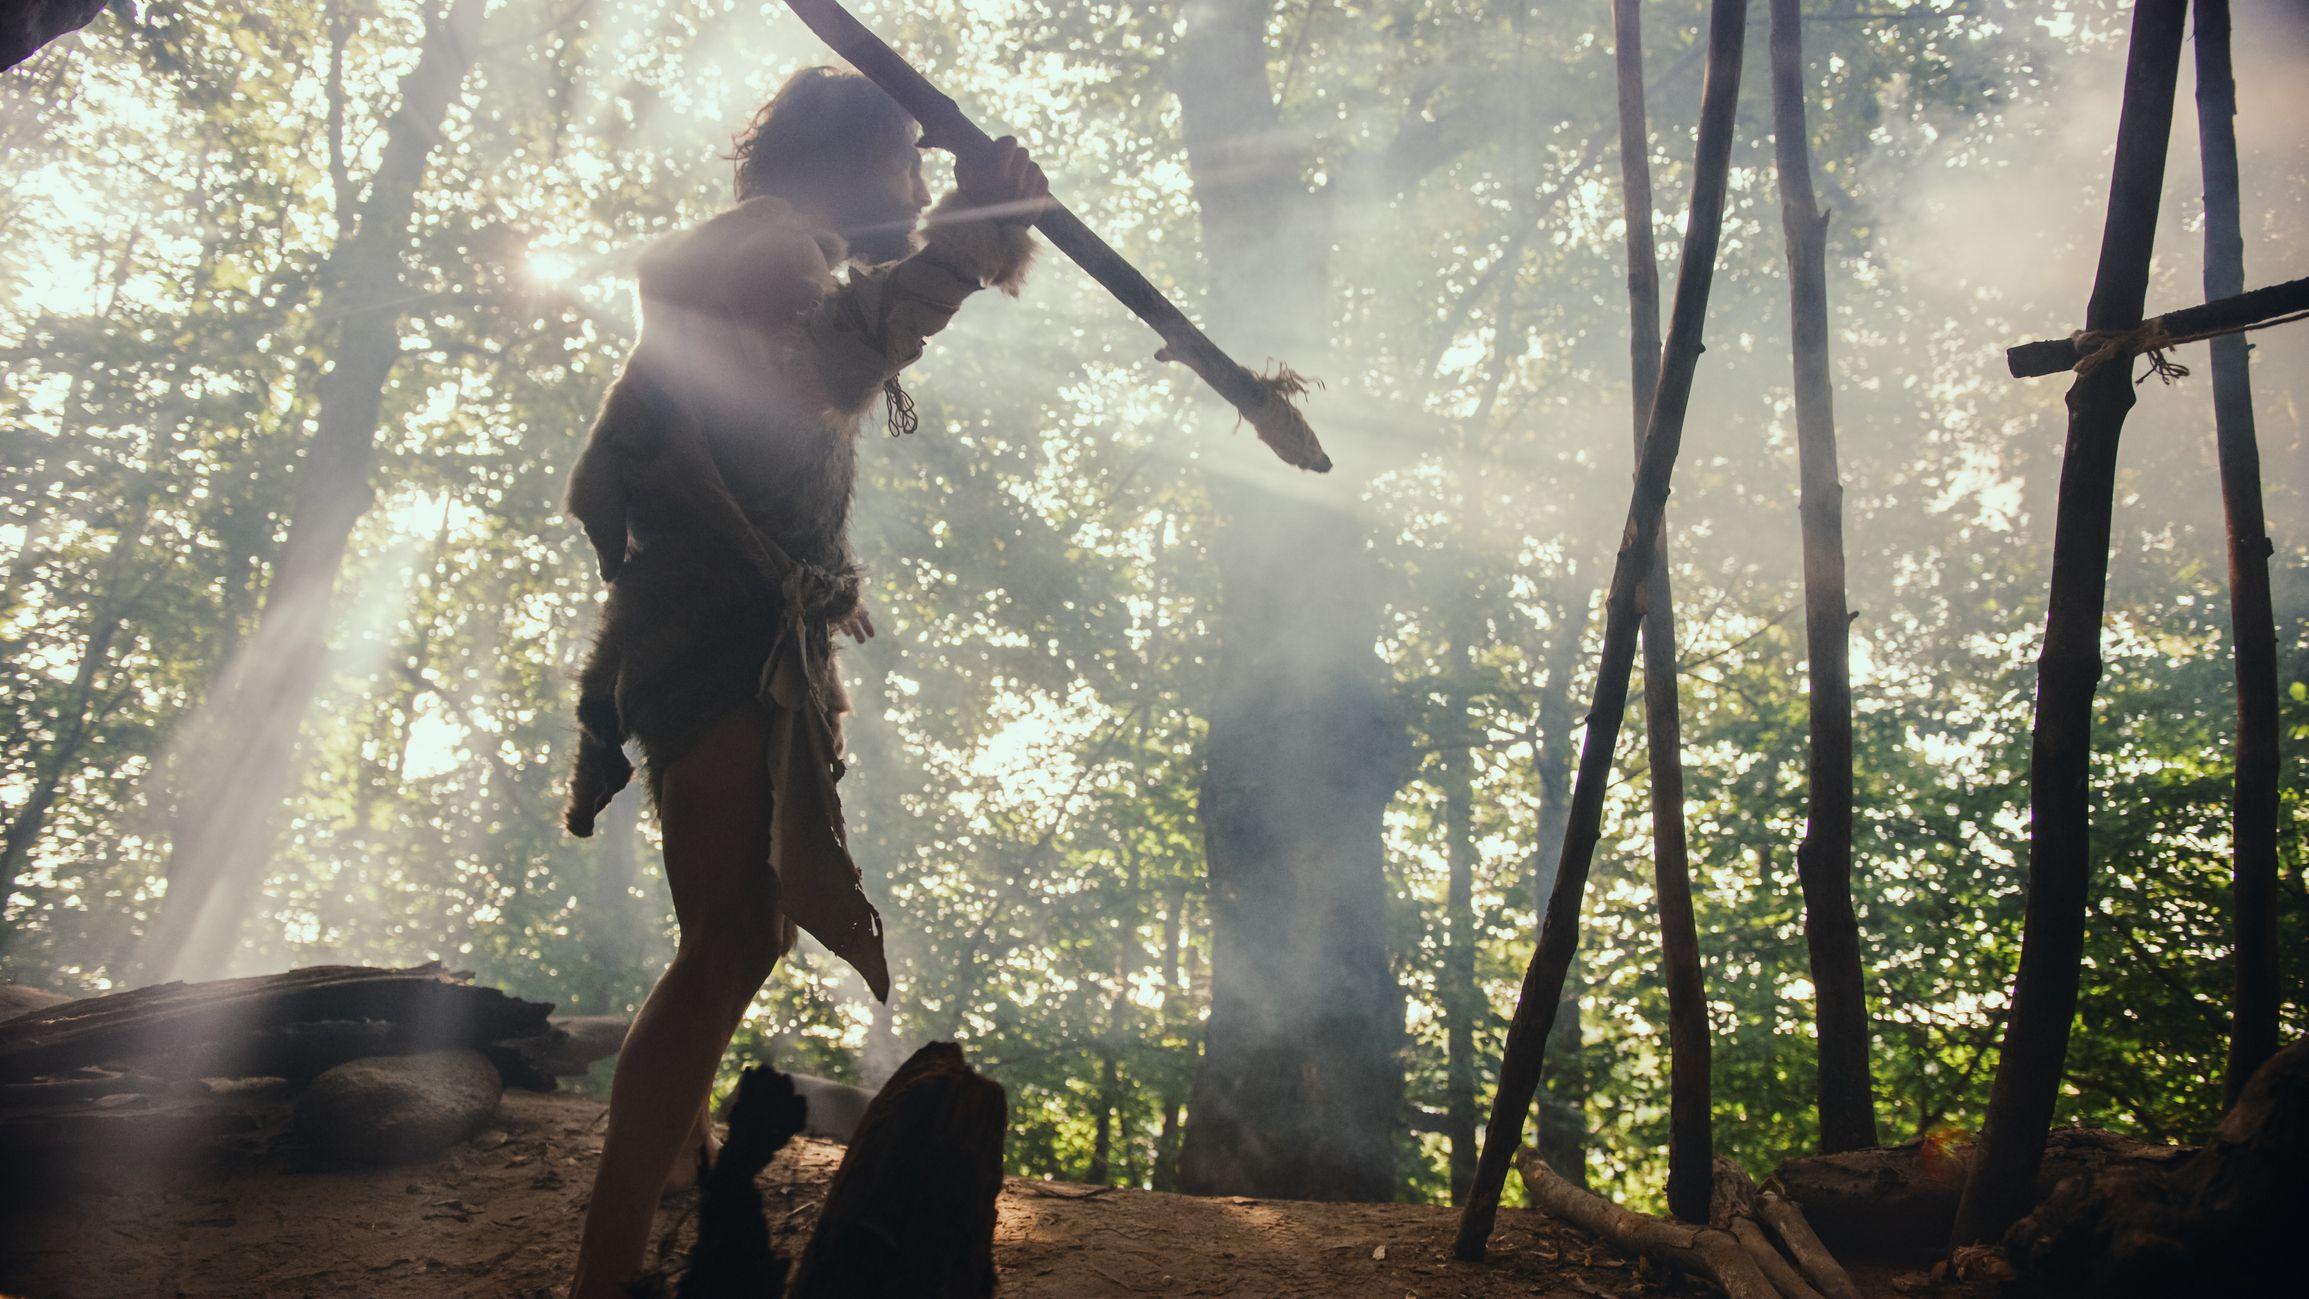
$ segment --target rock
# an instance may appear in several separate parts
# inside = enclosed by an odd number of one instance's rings
[[[308,1148],[328,1158],[364,1164],[387,1164],[423,1158],[470,1138],[485,1127],[497,1111],[504,1084],[495,1068],[476,1050],[459,1050],[363,1058],[339,1065],[317,1076],[295,1105],[294,1128]]]
[[[22,984],[0,982],[0,1021],[68,1002],[71,997]]]
[[[874,1094],[866,1089],[824,1078],[803,1074],[790,1074],[794,1089],[808,1104],[804,1132],[807,1136],[848,1144],[855,1133]]]

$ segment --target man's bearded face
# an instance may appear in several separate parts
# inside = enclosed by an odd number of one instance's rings
[[[857,170],[844,178],[840,229],[854,258],[874,264],[907,257],[916,247],[915,232],[922,211],[929,206],[930,198],[923,174],[921,151],[908,142],[903,148],[880,150],[864,159]]]

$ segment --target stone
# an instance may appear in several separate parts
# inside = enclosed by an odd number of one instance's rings
[[[295,1105],[294,1130],[309,1149],[329,1159],[371,1165],[399,1163],[435,1155],[477,1134],[495,1117],[503,1090],[502,1078],[484,1055],[471,1049],[361,1058],[333,1067],[315,1078]]]

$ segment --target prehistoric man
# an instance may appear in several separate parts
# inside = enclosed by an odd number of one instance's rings
[[[911,427],[911,411],[895,379],[970,294],[991,285],[1016,293],[1031,252],[1028,227],[1049,202],[1042,170],[1007,136],[986,159],[957,161],[957,186],[915,235],[928,197],[914,121],[878,88],[854,75],[817,67],[793,76],[735,142],[737,206],[652,249],[638,265],[644,329],[571,477],[570,501],[612,585],[599,644],[580,681],[580,750],[566,819],[579,836],[631,775],[620,742],[637,740],[658,815],[680,935],[675,956],[641,1008],[617,1061],[605,1143],[584,1225],[571,1299],[613,1299],[641,1265],[660,1190],[684,1183],[712,1142],[706,1105],[715,1069],[747,1007],[801,922],[885,991],[878,919],[862,896],[840,832],[840,715],[846,706],[832,661],[832,631],[872,636],[846,534],[861,417],[877,397],[888,400],[893,429]]]

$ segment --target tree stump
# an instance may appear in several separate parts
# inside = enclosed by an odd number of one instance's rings
[[[818,1227],[807,1247],[789,1292],[796,1299],[983,1299],[994,1291],[993,1239],[1008,1102],[1001,1086],[970,1069],[954,1043],[932,1043],[907,1060],[868,1106],[829,1190]]]
[[[797,1093],[790,1076],[759,1066],[746,1069],[728,1108],[729,1137],[701,1182],[698,1237],[675,1293],[677,1299],[782,1299],[786,1292],[787,1259],[773,1249],[756,1177],[804,1126],[808,1102]]]

